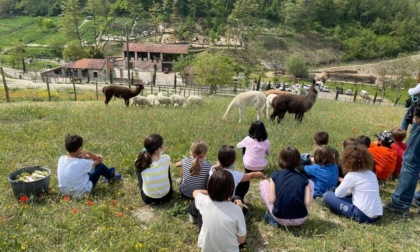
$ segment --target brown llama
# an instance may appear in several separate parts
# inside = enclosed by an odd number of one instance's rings
[[[109,102],[114,95],[117,98],[123,98],[125,102],[126,107],[130,106],[129,105],[129,99],[138,95],[144,88],[145,87],[141,84],[135,84],[136,89],[134,90],[128,88],[128,87],[117,85],[113,85],[105,86],[102,90],[105,96],[105,105],[108,105]]]
[[[301,96],[295,95],[290,93],[280,94],[273,100],[272,104],[274,110],[270,117],[273,121],[277,116],[277,122],[280,124],[285,115],[286,112],[295,114],[295,120],[299,123],[303,121],[304,113],[310,110],[314,104],[316,100],[318,92],[315,87],[315,79],[313,82],[306,96]]]

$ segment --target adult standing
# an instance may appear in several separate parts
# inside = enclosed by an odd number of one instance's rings
[[[415,193],[417,182],[419,178],[420,166],[420,105],[417,105],[414,110],[413,123],[412,128],[407,143],[407,148],[403,156],[403,162],[398,185],[395,191],[392,195],[392,201],[385,206],[386,209],[405,216],[409,218],[409,210],[410,206],[418,207],[420,202],[420,191]]]
[[[420,83],[418,83],[417,86],[408,90],[408,94],[411,96],[407,99],[406,104],[407,109],[402,120],[401,127],[401,129],[406,130],[408,129],[408,125],[412,123],[412,121],[414,110],[414,109],[418,103],[419,105],[420,99]],[[420,73],[419,75],[418,82],[420,82]]]

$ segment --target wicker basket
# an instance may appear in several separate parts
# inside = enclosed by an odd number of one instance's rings
[[[39,166],[33,166],[29,167],[22,168],[13,172],[8,175],[8,180],[10,181],[14,194],[17,199],[24,195],[28,196],[33,195],[37,197],[47,193],[49,188],[50,178],[51,171],[49,169]],[[32,173],[37,170],[47,171],[48,175],[44,178],[35,181],[29,182],[16,181],[18,175],[24,172]]]

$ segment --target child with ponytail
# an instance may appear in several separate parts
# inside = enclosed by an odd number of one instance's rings
[[[160,205],[169,202],[169,201],[173,194],[172,183],[170,172],[170,158],[167,154],[163,154],[164,142],[162,136],[156,134],[152,134],[145,138],[143,143],[144,147],[135,162],[136,173],[139,184],[142,200],[147,204],[155,204]]]
[[[192,194],[194,190],[205,190],[207,184],[209,173],[211,167],[210,163],[206,160],[206,156],[208,151],[207,145],[202,141],[197,141],[192,144],[190,150],[190,156],[184,158],[180,161],[176,163],[177,167],[182,167],[182,179],[180,185],[180,191],[183,196],[189,198],[194,199]]]

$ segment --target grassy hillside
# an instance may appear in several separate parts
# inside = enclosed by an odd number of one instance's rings
[[[140,197],[133,165],[134,160],[141,149],[143,138],[151,133],[160,133],[165,139],[165,153],[171,156],[171,161],[175,162],[187,155],[192,141],[203,139],[209,146],[208,160],[214,165],[218,149],[222,144],[235,145],[246,135],[250,124],[256,117],[254,109],[247,107],[243,124],[237,124],[238,116],[237,109],[231,112],[228,123],[222,122],[221,118],[231,98],[206,97],[204,107],[175,108],[171,107],[140,108],[136,107],[125,108],[121,99],[112,100],[107,108],[101,101],[26,102],[0,103],[1,144],[0,149],[1,180],[0,188],[3,192],[3,199],[0,203],[0,251],[26,250],[31,251],[85,251],[89,250],[106,251],[199,251],[196,247],[198,232],[197,228],[189,222],[185,209],[189,202],[181,197],[179,191],[180,169],[172,166],[171,171],[174,180],[175,194],[171,202],[163,207],[146,207]],[[248,234],[247,251],[401,251],[416,251],[420,245],[417,235],[420,218],[413,211],[411,220],[404,220],[386,211],[381,222],[374,225],[361,225],[332,214],[317,202],[313,203],[309,219],[302,227],[276,229],[264,223],[261,218],[265,208],[259,194],[257,181],[252,181],[246,200],[252,211],[252,216],[247,223]],[[281,126],[264,120],[273,149],[266,175],[276,168],[277,155],[284,146],[293,145],[303,152],[313,150],[312,137],[316,131],[325,130],[330,133],[332,145],[341,150],[341,143],[347,137],[364,134],[373,138],[373,134],[399,125],[404,109],[399,108],[317,100],[313,108],[306,115],[302,124],[297,125],[289,114]],[[85,138],[85,148],[103,154],[106,165],[115,166],[123,176],[123,182],[112,185],[99,183],[93,194],[80,200],[66,199],[58,193],[56,166],[58,157],[65,153],[63,142],[66,133],[79,133]],[[32,201],[25,204],[18,202],[13,196],[10,184],[6,178],[11,171],[30,165],[41,165],[51,169],[50,193],[38,202]],[[390,181],[380,187],[382,200],[387,203],[398,181]],[[235,169],[242,170],[242,160],[238,149]]]

